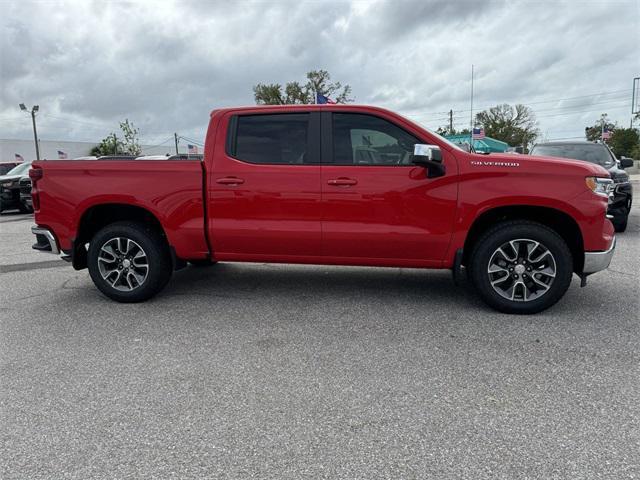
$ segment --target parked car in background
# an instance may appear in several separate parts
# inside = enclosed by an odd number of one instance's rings
[[[173,155],[169,154],[164,155],[145,155],[136,157],[136,160],[195,160],[202,161],[204,156],[201,154],[175,154]]]
[[[20,193],[20,181],[28,172],[31,166],[31,162],[23,162],[12,169],[4,175],[0,176],[0,212],[7,210],[18,209],[24,213],[32,212],[32,209],[21,202]]]
[[[452,269],[454,280],[459,278],[465,265],[480,296],[495,309],[511,313],[535,313],[551,306],[565,294],[576,272],[585,286],[587,276],[607,268],[615,250],[614,228],[606,215],[611,179],[606,169],[588,162],[506,154],[481,155],[468,153],[442,137],[397,114],[380,108],[352,105],[288,105],[217,109],[211,114],[203,160],[97,161],[37,161],[30,171],[36,225],[32,230],[37,240],[34,249],[64,254],[76,269],[88,268],[96,287],[107,296],[119,302],[139,302],[153,297],[168,283],[173,271],[189,263],[260,262]]]
[[[25,206],[29,210],[33,210],[31,192],[31,178],[27,175],[22,177],[19,181],[20,200],[21,204]]]
[[[21,162],[0,162],[0,176],[5,175],[11,170],[17,166],[21,164]]]
[[[133,155],[127,155],[121,154],[123,155],[109,155],[101,156],[97,157],[97,160],[133,160],[137,157]]]
[[[536,144],[529,154],[541,156],[565,158],[585,161],[599,165],[607,169],[614,183],[614,190],[608,208],[608,214],[612,216],[612,222],[617,232],[622,232],[626,230],[629,213],[631,209],[633,197],[633,191],[629,176],[623,169],[633,166],[633,160],[624,157],[619,161],[606,144],[586,141],[573,141],[569,142],[549,142]]]

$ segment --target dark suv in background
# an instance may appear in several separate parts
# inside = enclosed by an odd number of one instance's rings
[[[0,212],[7,210],[19,209],[23,213],[30,213],[33,209],[28,205],[24,204],[21,200],[20,181],[28,173],[31,166],[31,162],[23,162],[9,171],[4,175],[0,175]]]
[[[633,191],[629,176],[623,169],[633,166],[633,160],[623,157],[619,161],[606,144],[586,141],[574,141],[572,142],[552,142],[536,144],[531,150],[530,155],[559,157],[564,158],[581,160],[600,165],[609,171],[611,177],[614,182],[614,191],[609,205],[608,214],[613,216],[612,221],[617,232],[622,232],[626,230],[628,218],[632,203]]]

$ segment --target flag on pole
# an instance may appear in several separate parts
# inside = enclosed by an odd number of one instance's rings
[[[602,140],[607,140],[611,138],[611,132],[608,128],[604,128],[602,132]]]
[[[336,104],[336,101],[333,100],[326,96],[319,93],[316,93],[316,103],[319,104]]]
[[[187,146],[188,148],[188,154],[197,154],[198,152],[198,148],[197,146],[188,144]]]
[[[15,156],[15,160],[19,162],[24,162],[24,158],[19,154],[16,153]]]
[[[475,140],[479,140],[485,138],[485,133],[483,128],[478,128],[474,127],[472,130],[472,139]]]
[[[58,156],[58,159],[66,159],[68,158],[66,153],[62,151],[58,150],[57,152]]]

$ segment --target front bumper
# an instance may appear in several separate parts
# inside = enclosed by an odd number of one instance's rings
[[[608,250],[600,252],[585,252],[583,274],[591,274],[608,268],[614,253],[616,244],[616,239],[615,236]]]
[[[43,252],[47,252],[55,254],[59,254],[60,252],[56,239],[52,232],[46,228],[35,226],[31,230],[36,237],[37,242],[31,247],[34,249]]]

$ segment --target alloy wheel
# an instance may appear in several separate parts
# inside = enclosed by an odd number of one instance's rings
[[[525,302],[536,300],[549,291],[556,277],[556,262],[554,256],[548,248],[539,242],[531,239],[514,239],[503,244],[495,250],[489,261],[487,271],[492,288],[502,297],[512,301]]]
[[[149,271],[149,267],[147,255],[143,248],[136,242],[128,238],[122,237],[116,237],[108,240],[101,246],[98,257],[98,263],[99,271],[103,279],[111,285],[116,290],[128,292],[137,289],[145,283]]]

